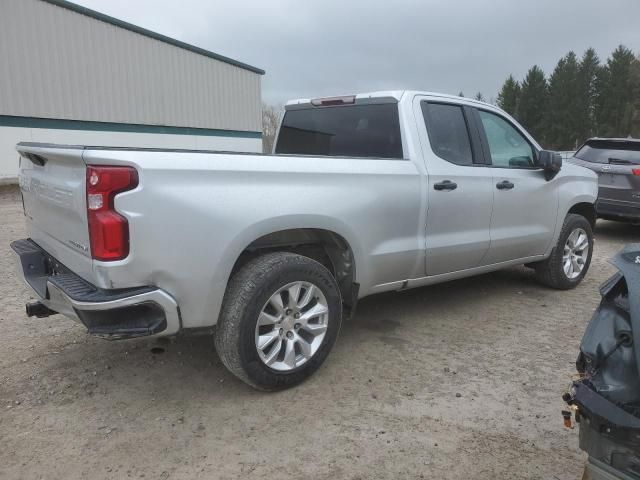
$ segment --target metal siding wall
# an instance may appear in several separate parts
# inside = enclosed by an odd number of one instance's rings
[[[6,115],[205,128],[248,131],[261,131],[261,108],[260,75],[255,73],[136,33],[39,0],[0,0],[0,115]]]

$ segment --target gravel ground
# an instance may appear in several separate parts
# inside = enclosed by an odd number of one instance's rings
[[[614,271],[606,261],[627,242],[640,239],[640,228],[608,222],[598,223],[596,249],[590,273],[580,287],[567,293],[550,290],[536,284],[527,268],[518,268],[426,288],[371,297],[362,302],[355,318],[346,323],[331,356],[317,374],[300,387],[273,395],[256,392],[231,376],[219,362],[210,337],[181,338],[165,343],[147,340],[110,342],[88,337],[83,328],[60,316],[39,320],[26,318],[22,310],[31,293],[16,276],[9,241],[25,237],[19,196],[14,188],[0,188],[0,321],[3,343],[0,353],[0,479],[150,478],[155,479],[315,478],[379,479],[388,478],[504,478],[579,479],[586,457],[577,449],[577,431],[562,428],[561,395],[569,384],[581,335],[598,301],[597,286]],[[165,353],[151,353],[152,347],[161,347]]]

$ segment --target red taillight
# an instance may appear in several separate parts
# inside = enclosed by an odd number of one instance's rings
[[[640,168],[638,169],[632,169],[632,172],[634,176],[640,176]]]
[[[97,166],[88,166],[86,174],[87,213],[92,258],[103,261],[121,260],[129,254],[129,238],[128,221],[114,210],[114,198],[116,194],[135,188],[138,184],[138,177],[137,172],[133,167]]]

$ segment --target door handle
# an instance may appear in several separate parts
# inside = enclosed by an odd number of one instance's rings
[[[515,185],[511,182],[507,180],[505,180],[496,184],[496,188],[500,190],[508,190],[513,189]]]
[[[434,184],[434,189],[440,191],[449,191],[454,190],[457,188],[457,184],[449,180],[444,180],[444,181],[437,183]]]

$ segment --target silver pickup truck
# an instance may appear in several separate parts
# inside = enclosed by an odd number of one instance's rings
[[[274,390],[298,384],[322,364],[336,340],[343,316],[352,313],[359,298],[380,292],[418,287],[522,264],[532,267],[543,284],[563,290],[577,286],[588,270],[592,254],[597,188],[596,174],[583,167],[563,163],[557,154],[543,150],[516,121],[494,106],[464,98],[422,92],[394,91],[288,102],[273,155],[199,151],[68,146],[20,143],[20,181],[29,238],[13,242],[26,281],[41,299],[27,305],[27,315],[44,317],[58,312],[83,323],[91,334],[113,339],[197,331],[214,333],[215,345],[223,362],[235,375],[258,389]]]

